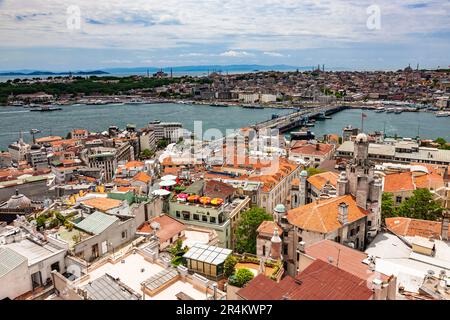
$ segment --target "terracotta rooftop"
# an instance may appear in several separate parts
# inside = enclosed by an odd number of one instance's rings
[[[333,258],[331,264],[364,280],[372,279],[374,275],[374,271],[369,271],[367,264],[362,262],[369,257],[365,253],[360,251],[330,240],[322,240],[305,248],[305,253],[310,256],[328,263],[330,263],[329,258]],[[388,277],[382,274],[381,276],[383,280],[387,280]]]
[[[387,192],[392,192],[392,193],[404,191],[412,191],[421,188],[425,188],[430,190],[437,189],[441,187],[445,186],[445,184],[442,176],[435,172],[428,173],[410,172],[404,172],[391,174],[386,175],[384,179],[384,191]]]
[[[414,219],[403,217],[394,217],[392,218],[386,218],[385,222],[388,229],[395,234],[401,236],[410,236],[408,237],[420,236],[426,238],[441,239],[441,222],[416,219]],[[449,231],[449,237],[450,235],[450,229]]]
[[[332,172],[325,172],[317,174],[316,174],[308,178],[307,181],[313,186],[317,189],[320,190],[328,183],[329,183],[335,187],[337,186],[337,181],[339,177],[340,176],[336,173]]]
[[[257,231],[259,234],[264,233],[264,234],[273,235],[275,228],[277,228],[279,234],[282,234],[283,230],[282,229],[276,222],[272,221],[263,221],[258,228]]]
[[[204,195],[208,197],[215,198],[220,198],[225,199],[229,197],[234,194],[235,190],[233,186],[229,185],[229,184],[214,180],[209,180],[205,182],[205,184]]]
[[[156,230],[156,235],[160,238],[160,242],[164,242],[170,239],[186,229],[186,226],[182,223],[171,217],[167,215],[163,215],[154,218],[144,223],[138,228],[137,232],[151,234],[154,230],[151,225],[155,222],[159,224],[159,229]]]
[[[319,200],[297,208],[288,211],[287,218],[290,223],[304,230],[324,233],[328,233],[342,227],[342,225],[338,220],[338,207],[341,202],[348,204],[348,222],[350,223],[365,217],[368,213],[367,211],[357,206],[356,202],[353,196],[349,195],[343,195],[345,196],[335,197],[324,200]]]
[[[36,138],[36,143],[45,143],[57,141],[62,140],[62,137],[58,136],[48,136],[46,137]]]
[[[133,178],[134,181],[138,181],[146,183],[149,183],[152,179],[151,177],[144,172],[138,172]]]
[[[292,291],[287,294],[288,300],[370,300],[373,296],[373,292],[367,287],[367,281],[321,260],[316,260],[296,277],[296,285],[299,281],[301,284],[296,286]]]
[[[122,205],[122,201],[114,199],[108,198],[99,197],[97,198],[88,199],[81,202],[86,205],[94,208],[101,211],[106,211],[111,209],[116,208]]]
[[[139,161],[129,161],[125,164],[125,168],[130,169],[130,168],[143,167],[144,165],[144,163]]]
[[[294,279],[289,276],[285,277],[278,283],[265,276],[261,273],[253,279],[243,288],[236,293],[246,300],[367,300],[372,298],[373,292],[367,287],[366,280],[361,279],[345,271],[339,269],[330,264],[317,259]]]
[[[309,155],[318,156],[325,156],[332,152],[334,145],[330,144],[321,143],[313,144],[307,142],[307,141],[302,140],[298,140],[291,146],[290,151],[290,153],[295,154]]]

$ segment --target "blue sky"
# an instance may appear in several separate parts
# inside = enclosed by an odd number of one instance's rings
[[[172,66],[218,64],[287,64],[297,66],[324,64],[332,68],[367,70],[380,69],[396,69],[408,65],[432,68],[450,66],[450,0],[381,0],[377,1],[355,0],[168,0],[161,1],[151,0],[0,0],[0,70],[27,69],[66,70],[145,66]],[[66,21],[71,17],[67,10],[75,5],[79,10],[80,28],[69,28]],[[368,28],[367,21],[373,18],[373,4],[379,9],[379,28]]]

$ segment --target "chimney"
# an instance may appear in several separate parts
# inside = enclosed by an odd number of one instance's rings
[[[305,241],[302,241],[298,243],[298,251],[302,253],[305,253],[305,245],[306,245]]]
[[[348,206],[345,202],[341,202],[339,205],[338,210],[338,220],[342,225],[346,225],[348,222]]]
[[[317,141],[316,146],[316,150],[319,151],[320,151],[320,145]]]
[[[443,215],[441,226],[441,239],[445,241],[447,241],[449,240],[448,236],[449,230],[449,222],[450,216],[448,213]]]
[[[281,258],[281,249],[282,241],[278,233],[278,229],[279,228],[275,227],[273,236],[271,239],[271,250],[270,257],[273,259],[277,259]]]

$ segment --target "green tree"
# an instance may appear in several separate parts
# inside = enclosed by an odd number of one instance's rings
[[[309,177],[317,174],[325,172],[324,170],[318,169],[313,167],[309,167],[305,170],[309,173],[308,174]]]
[[[235,274],[234,275],[230,277],[229,281],[231,285],[236,286],[241,288],[251,280],[254,278],[254,274],[248,269],[244,268],[237,270]]]
[[[401,203],[398,209],[398,215],[401,216],[417,219],[432,220],[434,221],[441,217],[443,210],[444,210],[438,202],[434,200],[431,192],[427,189],[418,189],[413,191],[413,196],[407,200]]]
[[[169,249],[169,251],[172,255],[173,256],[172,261],[171,260],[172,265],[177,266],[181,264],[183,255],[188,251],[188,247],[186,245],[183,249],[182,245],[183,243],[181,239],[178,239],[175,245]]]
[[[159,140],[157,143],[157,148],[160,149],[164,149],[168,146],[169,142],[167,139],[161,139],[163,140]]]
[[[445,138],[439,137],[438,138],[434,140],[434,142],[439,144],[440,145],[444,145],[448,142],[444,139]]]
[[[392,193],[384,192],[382,195],[381,213],[382,215],[382,222],[383,224],[385,218],[393,217],[396,216],[396,210],[394,204],[393,195]]]
[[[151,159],[155,154],[155,152],[148,149],[144,149],[140,154],[140,158],[143,159]]]
[[[235,256],[231,255],[225,260],[224,265],[224,274],[227,278],[233,275],[235,271],[235,266],[238,262],[238,260]]]
[[[237,241],[236,246],[237,252],[242,253],[249,253],[256,254],[256,245],[257,229],[263,221],[272,221],[273,219],[272,215],[266,213],[266,212],[263,208],[253,207],[242,213],[242,215],[237,227],[236,234]]]

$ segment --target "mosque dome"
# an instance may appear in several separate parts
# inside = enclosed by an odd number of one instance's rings
[[[300,174],[300,176],[305,177],[309,176],[308,175],[308,172],[306,170],[302,170]]]
[[[357,135],[356,138],[356,142],[360,142],[358,143],[364,142],[368,142],[368,138],[366,134],[362,133],[361,133]]]
[[[285,213],[286,211],[286,209],[284,205],[282,204],[278,204],[274,209],[276,212],[281,213]]]
[[[22,194],[19,194],[18,190],[16,190],[16,192],[6,203],[6,207],[10,209],[22,209],[31,207],[31,200]]]

